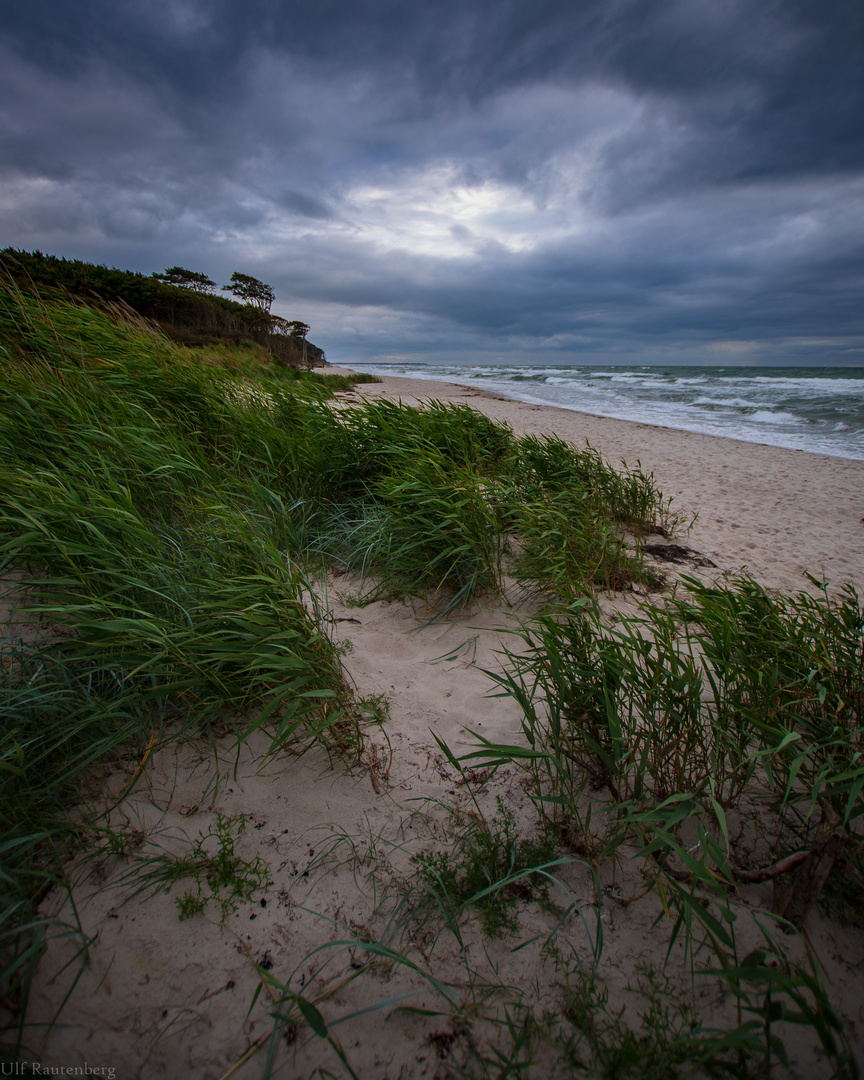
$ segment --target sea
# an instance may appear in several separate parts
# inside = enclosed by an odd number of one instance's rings
[[[537,366],[526,364],[475,365],[400,362],[381,364],[345,365],[369,373],[449,382],[489,390],[507,398],[625,420],[864,461],[864,368],[762,367],[609,366],[579,365]]]

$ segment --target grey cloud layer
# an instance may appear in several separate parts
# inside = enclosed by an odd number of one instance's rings
[[[274,0],[152,0],[134,5],[92,0],[75,6],[38,0],[5,12],[0,74],[0,242],[149,270],[178,262],[220,277],[237,268],[272,281],[286,313],[309,320],[332,357],[375,356],[408,349],[419,354],[544,353],[569,358],[653,359],[728,342],[750,342],[756,357],[864,363],[864,324],[858,303],[864,262],[864,9],[857,0],[798,2],[584,0],[578,4],[446,0],[423,6],[389,0],[284,4]]]

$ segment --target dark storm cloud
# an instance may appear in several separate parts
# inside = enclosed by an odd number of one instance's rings
[[[541,350],[639,360],[653,349],[746,342],[781,351],[791,342],[816,341],[809,358],[829,358],[864,336],[859,306],[864,248],[864,7],[856,0],[762,0],[584,0],[580,4],[497,0],[440,0],[434,5],[410,5],[401,0],[326,0],[315,5],[263,0],[148,0],[134,4],[94,0],[77,5],[37,0],[5,11],[0,60],[0,231],[1,242],[150,270],[179,262],[221,279],[239,268],[272,282],[287,314],[303,315],[332,356],[386,354],[393,342],[416,351]]]

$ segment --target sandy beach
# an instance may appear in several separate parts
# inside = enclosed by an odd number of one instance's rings
[[[180,922],[172,894],[124,893],[121,863],[109,861],[82,881],[76,893],[77,914],[51,896],[59,920],[81,923],[93,942],[79,978],[74,945],[58,934],[41,963],[33,993],[31,1020],[46,1022],[78,978],[58,1025],[24,1037],[34,1060],[68,1068],[84,1065],[121,1077],[259,1078],[270,1054],[273,1077],[349,1076],[332,1045],[298,1020],[271,1042],[273,1000],[283,985],[313,1001],[357,1077],[385,1080],[455,1076],[460,1048],[500,1046],[507,1032],[485,1018],[469,1033],[455,1018],[457,1010],[434,980],[444,980],[483,1018],[488,986],[509,987],[513,1003],[525,992],[555,1010],[560,967],[542,946],[559,919],[558,947],[583,966],[599,955],[598,975],[617,1009],[630,1002],[639,964],[662,964],[671,929],[654,894],[645,897],[642,873],[625,852],[596,872],[577,856],[554,871],[559,882],[549,892],[558,914],[525,900],[517,932],[489,942],[470,921],[455,935],[445,928],[426,931],[400,923],[399,900],[417,874],[416,853],[455,834],[477,813],[492,819],[499,798],[526,835],[536,831],[536,816],[521,772],[509,767],[488,778],[455,770],[438,740],[459,755],[480,737],[509,744],[521,739],[520,713],[513,699],[497,697],[486,670],[498,670],[502,645],[516,646],[507,632],[534,613],[536,602],[516,592],[433,622],[419,604],[380,601],[361,608],[352,604],[350,583],[334,576],[326,584],[333,636],[344,645],[343,664],[360,697],[386,703],[387,722],[369,728],[364,764],[349,771],[320,752],[265,758],[268,742],[264,734],[238,749],[230,733],[156,751],[115,817],[154,851],[174,851],[211,828],[219,815],[246,817],[236,848],[245,860],[266,863],[266,884],[223,919],[215,904],[203,914]],[[468,404],[521,433],[553,433],[580,445],[588,440],[611,464],[639,462],[692,527],[677,537],[693,554],[682,570],[712,576],[749,574],[766,587],[788,593],[811,587],[808,573],[836,591],[848,583],[864,588],[864,463],[677,431],[503,399],[459,386],[390,377],[339,396],[344,404],[382,396],[412,404],[432,398]],[[831,998],[843,1013],[848,1037],[860,1056],[864,1038],[864,932],[812,911],[805,926]],[[698,1006],[720,1023],[732,1008],[706,987],[693,992]],[[753,843],[746,814],[731,813],[729,831],[742,850]],[[768,882],[741,886],[742,899],[754,905],[771,905]],[[130,762],[108,779],[112,790],[121,790],[138,764]],[[741,949],[759,942],[754,927],[740,926]],[[825,1076],[806,1055],[798,1062],[803,1075]],[[261,970],[274,982],[255,998]],[[637,596],[603,602],[631,606]],[[568,1075],[539,1069],[524,1075]],[[672,956],[683,963],[680,939]]]

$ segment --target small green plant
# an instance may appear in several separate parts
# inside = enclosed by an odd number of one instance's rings
[[[610,1007],[608,991],[593,978],[568,974],[560,987],[561,999],[560,1008],[546,1013],[542,1025],[546,1036],[557,1050],[559,1061],[596,1080],[634,1080],[638,1077],[648,1080],[668,1080],[688,1074],[710,1055],[710,1042],[706,1042],[701,1023],[693,1007],[665,975],[650,968],[641,968],[638,985],[630,992],[640,1003],[631,1011],[624,1005],[617,1011]]]
[[[245,818],[242,814],[227,816],[219,812],[214,824],[198,835],[187,854],[180,855],[166,851],[156,856],[145,855],[133,860],[121,878],[121,884],[132,883],[136,894],[167,891],[179,882],[192,878],[195,886],[174,899],[180,918],[185,919],[204,912],[210,901],[217,903],[223,916],[234,910],[241,901],[250,899],[254,892],[267,884],[270,869],[258,855],[251,862],[235,853],[235,841],[245,830]]]
[[[192,893],[187,891],[183,896],[175,899],[181,921],[192,917],[199,914],[203,914],[206,909],[207,901],[204,897]]]
[[[382,694],[370,694],[357,699],[357,709],[360,715],[369,723],[383,725],[390,719],[390,703],[386,695]]]
[[[426,907],[429,898],[442,907],[455,922],[467,908],[476,908],[485,935],[492,938],[517,928],[515,909],[520,902],[535,900],[549,905],[548,880],[540,871],[556,860],[556,844],[551,836],[545,835],[538,840],[520,838],[512,813],[499,796],[496,816],[488,824],[471,815],[467,817],[451,851],[440,850],[421,853],[416,856],[420,879],[427,893],[419,907]]]

